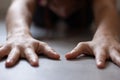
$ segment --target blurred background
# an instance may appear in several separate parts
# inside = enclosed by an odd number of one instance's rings
[[[65,25],[67,24],[63,22],[65,21],[60,20],[62,19],[58,20],[58,22],[55,26],[58,26],[54,29],[53,30],[54,26],[51,30],[50,28],[48,29],[49,28],[45,29],[47,28],[36,27],[37,25],[38,27],[40,23],[38,22],[41,20],[38,20],[39,15],[39,11],[36,11],[35,15],[37,16],[34,18],[35,23],[36,22],[34,26],[33,24],[31,28],[31,32],[32,32],[34,37],[37,38],[38,38],[45,35],[45,36],[49,37],[53,36],[51,37],[55,36],[53,37],[62,37],[66,36],[66,32],[68,25]],[[0,0],[0,26],[1,24],[4,28],[5,26],[5,18],[9,5],[10,7],[11,0]],[[70,29],[74,32],[70,33],[72,32],[68,32],[67,34],[71,33],[70,36],[74,33],[77,33],[78,28],[77,30],[77,28],[73,31],[74,28],[72,28]],[[70,21],[68,20],[67,20],[70,24],[71,25],[76,26],[73,24],[71,24],[71,19]],[[2,30],[1,27],[0,29]],[[50,24],[49,26],[51,26]]]
[[[5,16],[8,8],[11,2],[11,0],[0,0],[0,19],[4,19]]]
[[[37,38],[41,37],[39,36],[44,36],[45,35],[50,36],[54,34],[55,38],[56,36],[59,37],[67,36],[64,34],[66,34],[66,30],[68,26],[69,25],[67,25],[60,19],[57,25],[56,24],[57,28],[54,30],[53,28],[52,30],[50,29],[45,30],[44,28],[36,27],[34,26],[39,26],[39,25],[39,23],[36,22],[36,24],[38,24],[38,25],[33,25],[32,24],[31,32],[32,32],[34,37]],[[11,0],[0,0],[0,23],[1,25],[5,25],[5,18],[9,5],[10,7]],[[120,12],[120,0],[117,0],[117,4],[118,12]],[[71,32],[68,32],[67,34],[71,33],[70,34],[70,36],[75,34]],[[84,29],[83,32],[86,33],[88,34],[86,35],[90,34],[86,32],[89,32],[87,31],[84,32]],[[36,13],[37,17],[38,19],[39,17]],[[38,20],[35,18],[36,21],[40,21]],[[73,30],[73,28],[70,29]],[[76,30],[78,30],[77,27]],[[79,31],[79,32],[83,33],[80,31]],[[76,32],[78,31],[73,31]],[[79,34],[78,32],[77,34]],[[55,33],[52,33],[53,32]]]
[[[59,37],[63,37],[66,36],[66,30],[67,30],[68,25],[65,24],[67,23],[63,23],[65,22],[60,19],[56,26],[58,26],[54,29],[47,29],[47,30],[41,27],[35,27],[39,25],[39,22],[38,24],[37,22],[38,25],[37,25],[32,24],[31,31],[32,32],[34,37],[37,38],[38,38],[45,35],[46,36],[51,37],[52,36],[57,37],[55,36]],[[3,25],[1,26],[0,27],[4,26],[5,28],[5,18],[7,11],[8,7],[10,6],[11,0],[0,0],[0,25]],[[87,33],[88,36],[89,32],[90,31],[83,32],[85,31],[83,30],[84,31],[80,31],[76,32],[78,31],[68,32],[68,34],[67,32],[68,36],[72,36],[74,32],[75,33],[79,34],[78,36],[80,36],[80,34],[77,32],[79,32],[83,33],[81,32],[86,33]],[[117,6],[119,13],[120,11],[120,0],[117,0]],[[39,17],[38,14],[34,14],[38,16],[36,17]],[[35,17],[34,21],[36,19]],[[70,29],[73,30],[73,28]],[[78,30],[77,27],[76,30]],[[84,36],[83,34],[81,35]]]
[[[0,19],[4,19],[4,17],[8,8],[9,4],[10,6],[11,0],[0,0]],[[120,0],[117,0],[118,11],[119,9],[120,11]]]
[[[48,30],[47,28],[47,30],[43,28],[39,27],[37,27],[37,25],[32,24],[31,30],[33,37],[37,38],[35,39],[41,39],[39,40],[45,39],[49,37],[49,40],[52,39],[52,41],[54,36],[54,40],[57,39],[56,41],[60,42],[57,40],[59,39],[60,41],[61,46],[62,44],[61,43],[65,44],[64,43],[66,42],[68,46],[70,42],[71,43],[72,43],[70,47],[74,48],[72,46],[72,45],[76,45],[79,41],[87,40],[91,38],[88,36],[89,37],[84,37],[85,33],[84,35],[79,33],[79,35],[77,36],[73,35],[73,33],[72,33],[66,37],[66,31],[67,25],[63,22],[65,21],[59,20],[58,24],[55,26],[59,26],[56,28],[56,32],[55,30],[50,30],[52,29]],[[11,1],[11,0],[0,0],[0,43],[5,42],[6,38],[6,31],[5,27],[6,29],[5,20],[6,15],[9,5],[10,7]],[[77,37],[79,36],[81,36],[81,37]],[[47,41],[48,43],[50,42],[48,41]],[[89,34],[88,32],[87,35]],[[62,46],[63,47],[65,45]]]

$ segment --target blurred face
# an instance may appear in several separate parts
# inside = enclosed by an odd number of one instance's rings
[[[77,10],[81,7],[83,6],[83,1],[86,1],[84,0],[52,0],[50,2],[50,7],[52,11],[53,9],[53,13],[54,12],[60,16],[63,17],[63,18],[68,16]],[[82,1],[82,5],[81,2],[81,1]]]

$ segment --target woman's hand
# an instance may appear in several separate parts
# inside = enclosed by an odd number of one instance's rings
[[[119,66],[120,66],[120,44],[118,40],[113,37],[115,36],[104,36],[102,37],[100,36],[96,38],[91,41],[87,42],[80,42],[72,51],[67,54],[66,53],[66,58],[68,59],[72,59],[77,57],[78,56],[82,54],[94,55],[96,59],[96,63],[99,68],[104,68],[105,66],[106,59],[110,59],[109,58],[115,63]]]
[[[8,39],[5,44],[0,47],[0,59],[1,59],[6,56],[8,55],[8,57],[6,61],[6,65],[7,67],[11,67],[11,66],[15,65],[15,64],[19,59],[20,58],[25,58],[29,61],[32,66],[38,66],[38,58],[37,54],[39,53],[43,53],[44,54],[48,57],[54,59],[58,59],[60,58],[59,54],[57,54],[49,45],[44,42],[39,41],[34,39],[30,36],[25,35],[23,36],[15,36],[8,38]]]

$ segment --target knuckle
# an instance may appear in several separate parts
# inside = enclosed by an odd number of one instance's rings
[[[99,44],[98,43],[97,48],[101,50],[105,50],[108,49],[109,46],[105,44]]]
[[[20,44],[14,44],[14,47],[20,47]]]
[[[41,45],[47,46],[47,43],[45,42],[40,42]]]
[[[85,43],[81,42],[77,44],[79,45],[77,46],[84,45],[84,44]]]
[[[38,41],[33,41],[28,45],[33,45],[34,46],[38,45]]]
[[[87,44],[87,42],[82,42],[78,43],[78,46],[86,46]]]
[[[109,48],[106,46],[102,46],[101,45],[100,50],[107,50]]]
[[[22,48],[23,45],[18,43],[14,44],[11,46],[14,48]]]
[[[32,48],[32,45],[27,44],[23,47],[29,48]]]

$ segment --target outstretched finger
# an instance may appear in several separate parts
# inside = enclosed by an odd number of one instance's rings
[[[24,52],[27,59],[30,63],[32,66],[38,66],[39,65],[38,61],[38,57],[33,49],[29,48],[25,49],[25,52]]]
[[[14,65],[15,65],[15,64],[18,60],[20,56],[20,50],[17,48],[13,48],[8,56],[7,60],[6,61],[6,67],[10,67]]]
[[[44,49],[43,52],[47,57],[54,59],[59,59],[60,57],[60,55],[54,50],[49,46],[47,45],[45,45],[43,49]]]
[[[87,53],[91,53],[91,51],[89,50],[91,50],[88,44],[86,43],[79,43],[73,50],[65,55],[66,59],[73,59],[77,57],[82,54]]]
[[[105,49],[96,49],[94,52],[96,60],[96,64],[98,68],[104,68],[105,66],[106,58],[107,60],[108,56]]]
[[[40,42],[39,44],[38,53],[42,53],[46,55],[48,57],[52,59],[57,59],[57,61],[60,57],[60,55],[54,50],[46,43],[44,42]]]
[[[110,57],[114,63],[118,65],[120,68],[120,54],[117,50],[113,49],[109,51],[110,53]]]

